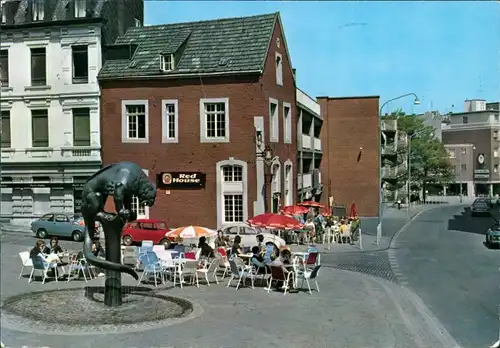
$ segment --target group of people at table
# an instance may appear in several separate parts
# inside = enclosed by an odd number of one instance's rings
[[[55,269],[59,267],[63,267],[71,261],[72,254],[65,250],[60,246],[58,238],[54,236],[50,240],[49,246],[46,245],[44,239],[38,239],[35,244],[35,245],[30,251],[30,257],[35,268],[48,270],[48,272],[53,272],[48,276],[55,276]],[[94,241],[92,245],[92,253],[98,257],[104,257],[105,253],[99,241]],[[73,253],[76,260],[83,260],[83,251]],[[98,276],[104,276],[104,273],[100,270],[98,270]],[[68,262],[63,262],[64,256],[69,258]]]

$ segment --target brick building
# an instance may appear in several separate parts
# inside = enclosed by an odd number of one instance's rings
[[[448,194],[457,194],[460,188],[459,180],[463,183],[462,192],[470,197],[478,195],[500,194],[500,122],[498,102],[488,103],[484,100],[477,99],[464,101],[464,112],[450,113],[442,127],[442,141],[448,148],[452,162],[455,167],[456,183],[448,185]]]
[[[256,214],[263,213],[266,205],[276,211],[282,202],[294,202],[297,196],[295,180],[296,174],[296,86],[279,13],[256,16],[133,28],[106,50],[106,61],[100,73],[103,164],[127,160],[134,161],[141,165],[150,178],[159,184],[157,200],[152,208],[134,206],[140,216],[164,219],[172,226],[196,224],[213,228],[232,222],[244,221]],[[267,159],[262,157],[265,147],[271,150]]]
[[[323,124],[321,131],[321,139],[323,150],[321,165],[321,177],[324,184],[324,193],[321,197],[322,204],[328,204],[331,196],[336,204],[344,204],[348,207],[355,201],[360,217],[378,217],[379,198],[380,194],[379,183],[380,172],[379,167],[380,145],[379,132],[379,96],[368,96],[366,97],[349,97],[341,98],[319,97],[317,99],[320,105]]]

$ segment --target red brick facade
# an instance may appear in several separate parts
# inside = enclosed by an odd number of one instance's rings
[[[368,97],[336,98],[319,97],[317,98],[321,108],[321,113],[324,119],[321,134],[323,153],[321,165],[322,180],[324,184],[324,192],[321,199],[323,204],[328,204],[329,196],[333,196],[336,204],[345,204],[348,209],[352,202],[356,203],[359,215],[365,217],[373,217],[378,216],[379,193],[379,150],[380,146],[379,133],[379,97]],[[360,148],[364,149],[360,157]]]
[[[282,165],[287,160],[291,160],[293,164],[294,178],[296,174],[296,131],[295,84],[283,37],[283,33],[278,20],[272,38],[264,71],[261,76],[220,77],[170,80],[101,81],[101,107],[102,151],[103,165],[119,161],[134,161],[149,171],[150,180],[156,180],[156,174],[162,172],[189,171],[206,173],[206,188],[199,190],[171,190],[169,195],[163,190],[158,190],[156,203],[149,211],[150,218],[166,220],[170,226],[181,226],[194,224],[213,228],[217,227],[216,163],[232,158],[248,163],[248,216],[253,217],[253,205],[257,198],[256,175],[256,161],[254,117],[263,115],[265,127],[265,143],[269,142],[269,98],[279,99],[279,143],[271,143],[275,156],[279,157]],[[200,98],[229,98],[230,143],[200,143]],[[122,143],[121,135],[122,119],[122,100],[148,100],[149,116],[149,142],[142,144]],[[178,100],[178,143],[162,143],[162,100]],[[283,144],[283,101],[292,105],[292,144]],[[283,87],[276,84],[275,65],[275,52],[281,52],[283,59]],[[275,43],[278,36],[282,42],[279,49]],[[292,197],[296,197],[296,186]],[[282,193],[284,181],[282,178]]]

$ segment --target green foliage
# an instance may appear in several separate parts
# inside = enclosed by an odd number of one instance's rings
[[[435,138],[433,134],[434,130],[432,127],[425,125],[423,119],[412,115],[403,115],[398,117],[398,130],[406,133],[410,137],[411,145],[411,178],[412,182],[423,188],[430,183],[435,184],[453,182],[453,167],[447,151],[441,141]]]

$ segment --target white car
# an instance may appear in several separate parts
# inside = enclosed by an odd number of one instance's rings
[[[225,235],[229,236],[233,240],[236,235],[240,235],[242,240],[242,245],[245,247],[252,247],[257,245],[257,241],[256,236],[262,234],[264,238],[264,244],[272,244],[278,249],[286,245],[286,242],[280,237],[274,234],[268,232],[267,230],[249,226],[248,224],[244,223],[236,223],[232,224],[228,224],[222,227],[221,229]]]

